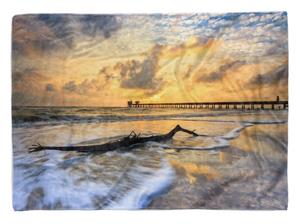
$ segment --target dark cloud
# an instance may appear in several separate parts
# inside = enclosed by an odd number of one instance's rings
[[[74,27],[71,26],[72,21],[72,17],[69,15],[46,14],[37,15],[37,19],[44,22],[45,25],[53,32],[55,36],[53,40],[47,43],[43,42],[39,43],[40,39],[39,41],[38,39],[36,44],[39,44],[41,48],[46,49],[49,47],[53,47],[53,45],[56,41],[56,43],[60,41],[70,48],[73,46],[74,34]]]
[[[63,90],[71,92],[75,92],[77,89],[78,88],[76,83],[74,82],[76,81],[70,81],[66,83],[62,88]]]
[[[34,80],[44,80],[45,78],[44,76],[40,74],[40,73],[37,69],[29,67],[30,68],[19,68],[13,67],[12,76],[12,83],[13,85],[22,83],[29,79]]]
[[[104,38],[109,38],[111,34],[121,27],[119,20],[113,15],[80,15],[58,14],[40,14],[38,15],[25,15],[15,16],[13,20],[13,40],[12,49],[20,54],[20,53],[24,53],[26,47],[33,47],[42,51],[49,51],[64,48],[68,49],[73,47],[76,36],[81,35],[90,37],[94,37],[97,35]]]
[[[97,33],[102,33],[105,38],[109,38],[111,35],[111,33],[119,29],[121,24],[120,23],[114,15],[85,15],[79,18],[79,19],[82,25],[82,32],[87,35],[94,37]]]
[[[109,67],[107,66],[102,67],[99,71],[98,74],[104,76],[105,84],[111,80],[119,78],[117,76],[113,74],[109,71]]]
[[[238,60],[220,66],[217,71],[212,72],[209,74],[204,75],[200,77],[199,77],[198,81],[209,82],[213,82],[217,81],[222,80],[227,73],[228,71],[236,69],[240,67],[246,63],[247,62]]]
[[[73,80],[70,81],[65,84],[61,89],[67,92],[70,92],[82,95],[88,95],[92,93],[96,93],[98,91],[103,89],[105,85],[106,84],[100,81],[102,80],[96,79],[92,79],[90,80],[86,79],[81,82],[77,83]]]
[[[46,86],[40,84],[42,83],[46,83],[49,79],[47,77],[40,73],[40,71],[34,68],[25,68],[21,69],[19,68],[17,69],[13,69],[12,74],[12,101],[13,105],[40,105],[44,102],[42,102],[41,92],[45,91]]]
[[[106,38],[110,37],[112,32],[116,31],[120,28],[120,24],[117,19],[115,15],[73,15],[51,14],[42,14],[37,17],[41,20],[55,33],[55,35],[59,38],[66,40],[66,43],[72,43],[73,38],[74,30],[79,30],[82,34],[93,37],[98,34],[98,35],[102,35]]]
[[[26,54],[26,51],[29,50],[35,49],[40,51],[53,49],[57,46],[64,47],[66,43],[62,43],[50,26],[47,26],[43,21],[39,19],[37,15],[20,15],[13,18],[12,46],[13,54],[15,53],[19,55]]]
[[[161,84],[161,80],[156,78],[156,72],[158,65],[159,56],[162,47],[160,45],[156,45],[151,51],[147,57],[143,61],[131,60],[124,64],[119,63],[114,67],[120,69],[121,83],[121,88],[132,89],[143,89],[147,90],[152,89],[156,89]]]
[[[25,93],[22,91],[15,91],[13,92],[12,93],[12,105],[17,106],[21,106],[34,105],[38,104],[37,101],[37,96],[33,95],[33,93]]]
[[[287,41],[277,40],[278,41],[274,41],[274,44],[273,42],[271,46],[270,44],[270,48],[266,50],[265,55],[265,56],[269,56],[284,55],[288,55],[288,45]]]
[[[250,80],[248,84],[251,86],[264,85],[270,85],[277,84],[282,81],[282,82],[287,83],[288,81],[288,66],[286,65],[282,65],[271,71],[267,73],[263,74],[259,74],[254,77],[251,79]]]
[[[45,89],[47,92],[51,92],[55,91],[55,86],[54,85],[49,83],[50,84],[46,84]]]

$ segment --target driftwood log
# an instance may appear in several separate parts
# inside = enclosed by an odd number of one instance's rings
[[[45,150],[50,150],[69,151],[84,152],[95,153],[99,152],[102,153],[118,149],[134,146],[134,145],[144,143],[149,141],[153,141],[157,142],[164,141],[171,139],[177,132],[181,131],[190,134],[194,136],[199,136],[198,134],[193,131],[188,130],[183,128],[179,125],[178,125],[168,133],[167,134],[151,136],[147,137],[140,137],[140,134],[137,135],[133,130],[128,136],[116,141],[112,142],[110,142],[98,145],[72,146],[43,146],[39,144],[33,145],[29,150],[30,153]]]

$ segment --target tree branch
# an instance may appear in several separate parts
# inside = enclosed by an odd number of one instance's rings
[[[178,125],[168,133],[163,135],[159,135],[147,137],[140,137],[140,134],[137,135],[133,130],[128,136],[116,141],[112,142],[105,143],[100,145],[75,146],[43,146],[38,143],[29,148],[29,153],[45,150],[53,150],[66,151],[89,152],[100,152],[104,153],[105,152],[128,147],[132,146],[136,144],[144,143],[150,141],[155,141],[159,142],[161,141],[165,141],[172,138],[177,132],[181,131],[190,134],[194,136],[199,136],[198,134],[193,131],[188,130],[183,128],[179,125]]]

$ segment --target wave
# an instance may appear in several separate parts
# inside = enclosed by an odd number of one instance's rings
[[[190,112],[176,111],[176,113],[173,111],[166,112],[146,110],[142,111],[132,111],[125,108],[116,110],[110,109],[112,108],[98,110],[91,108],[78,108],[75,110],[68,109],[42,110],[37,109],[25,110],[17,110],[13,111],[12,122],[13,120],[13,127],[21,127],[34,125],[38,126],[41,125],[52,125],[74,123],[92,123],[115,122],[150,120],[180,119],[182,120],[186,119],[190,121],[199,119],[199,118],[212,117],[233,116],[257,114],[269,113],[266,111],[257,111],[253,112],[237,111],[196,111]],[[231,120],[221,119],[223,120],[209,119],[200,119],[208,122],[237,122]],[[246,121],[244,123],[267,123],[270,121]],[[276,120],[278,123],[287,121]]]
[[[135,116],[119,115],[115,115],[98,115],[92,116],[70,115],[41,115],[17,116],[13,116],[13,126],[18,127],[29,126],[33,124],[38,125],[46,125],[50,124],[53,125],[57,124],[80,123],[92,123],[115,122],[132,121],[147,120],[160,120],[176,118],[184,117],[195,116],[195,115],[152,115]]]
[[[253,124],[251,123],[248,123],[244,124],[240,127],[238,127],[232,130],[226,134],[220,137],[227,140],[231,140],[234,139],[238,137],[241,131],[243,131],[246,127],[253,126]]]
[[[166,159],[162,159],[161,163],[161,167],[157,170],[154,171],[149,169],[145,169],[144,167],[139,167],[140,174],[135,177],[139,182],[137,187],[133,188],[119,201],[114,202],[105,208],[108,209],[139,209],[147,207],[154,197],[166,191],[172,184],[175,177],[173,168],[169,164]],[[140,175],[144,169],[148,175]]]
[[[219,113],[215,111],[169,114],[145,114],[139,115],[126,113],[120,114],[105,112],[107,114],[92,115],[72,114],[56,114],[37,111],[38,114],[32,114],[24,115],[18,114],[14,116],[15,125],[50,124],[60,124],[64,122],[103,122],[145,120],[154,120],[172,118],[195,118],[212,116],[221,116],[213,119],[201,118],[201,121],[214,122],[234,122],[234,125],[227,123],[216,125],[217,132],[208,132],[212,135],[206,135],[190,138],[179,136],[179,140],[185,141],[148,142],[138,146],[130,152],[111,151],[100,155],[86,155],[69,152],[58,152],[52,151],[28,154],[25,148],[33,142],[33,136],[38,134],[47,136],[46,140],[54,144],[60,144],[60,138],[64,140],[65,135],[53,135],[59,127],[51,127],[51,133],[48,127],[36,129],[21,128],[14,132],[14,147],[21,148],[14,152],[14,178],[13,205],[15,210],[38,209],[135,209],[148,207],[154,198],[170,189],[176,177],[174,168],[168,163],[166,154],[173,153],[181,157],[176,153],[182,150],[209,150],[213,153],[230,146],[230,141],[239,137],[242,131],[246,128],[256,124],[275,124],[288,122],[276,118],[268,117],[255,121],[250,121],[250,118],[245,121],[234,121],[230,118],[222,116],[240,114],[236,112],[225,112]],[[80,135],[77,140],[81,144],[98,144],[123,137],[123,135],[109,136],[99,136],[98,129],[90,129],[84,138]],[[74,130],[81,130],[79,126],[74,125]],[[92,109],[81,111],[90,113]],[[63,130],[70,127],[62,127]],[[209,152],[198,152],[205,154]]]
[[[138,118],[125,116],[111,115],[88,116],[72,115],[34,115],[24,116],[20,115],[22,116],[13,116],[13,125],[17,127],[20,126],[25,126],[34,123],[38,125],[48,124],[51,123],[52,125],[66,123],[86,123],[105,122],[109,122],[127,120],[138,120],[136,119]]]
[[[173,149],[178,151],[183,150],[196,150],[200,151],[211,150],[215,150],[230,146],[229,145],[229,142],[225,139],[224,139],[221,136],[217,137],[212,137],[215,139],[215,143],[200,147],[198,146],[178,146],[171,144],[165,144],[154,142],[149,142],[145,144],[150,144],[156,147],[160,147],[160,149]],[[153,149],[156,150],[158,149]]]
[[[42,209],[137,209],[147,207],[154,197],[166,191],[172,184],[175,177],[175,172],[164,157],[162,151],[144,150],[133,152],[109,152],[101,156],[88,155],[88,156],[75,154],[66,158],[67,153],[55,152],[56,151],[38,154],[34,157],[23,154],[19,154],[15,157],[14,168],[14,178],[13,205],[15,210]],[[157,145],[152,148],[161,148]],[[107,161],[104,166],[104,160]]]

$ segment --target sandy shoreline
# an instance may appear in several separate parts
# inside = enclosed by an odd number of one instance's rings
[[[195,208],[218,209],[285,209],[287,205],[287,182],[286,178],[287,148],[287,113],[283,111],[277,111],[273,113],[259,112],[232,114],[218,116],[212,111],[209,117],[198,117],[193,114],[178,114],[179,119],[155,120],[144,120],[144,116],[138,121],[128,121],[96,123],[50,124],[39,126],[13,128],[14,152],[14,206],[15,210],[38,209],[136,209],[145,208],[158,209]],[[27,150],[33,143],[38,142],[44,145],[98,144],[107,141],[111,141],[128,135],[132,129],[145,136],[166,133],[178,124],[189,130],[194,130],[201,135],[197,137],[190,136],[184,133],[177,133],[172,140],[164,142],[148,142],[126,152],[115,151],[98,155],[53,151],[28,154]],[[121,112],[117,111],[116,116]]]
[[[169,191],[153,200],[147,208],[160,209],[184,208],[227,209],[264,209],[268,210],[277,209],[287,209],[287,174],[286,170],[287,160],[287,124],[269,124],[267,125],[256,125],[248,127],[241,132],[239,137],[230,142],[230,146],[214,153],[215,160],[211,159],[207,161],[202,160],[200,155],[198,160],[191,152],[181,152],[182,158],[177,157],[177,161],[168,155],[167,157],[170,163],[176,171],[176,180]],[[206,152],[201,155],[205,157]]]

